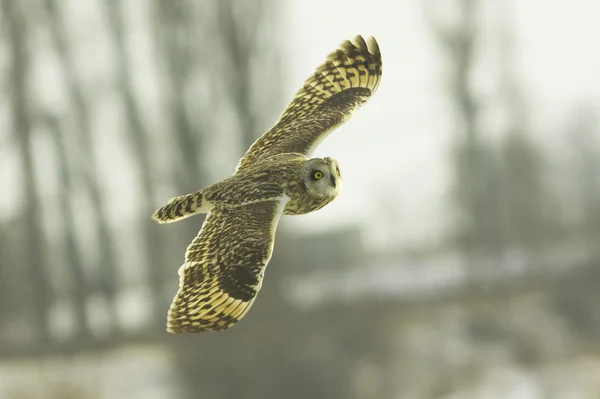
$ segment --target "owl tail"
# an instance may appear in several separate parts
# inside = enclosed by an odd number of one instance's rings
[[[153,213],[152,218],[159,223],[172,223],[194,215],[200,213],[207,212],[207,203],[202,194],[203,190],[200,190],[193,193],[173,198],[165,205]]]

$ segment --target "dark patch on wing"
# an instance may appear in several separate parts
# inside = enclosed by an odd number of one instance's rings
[[[167,328],[172,333],[211,331],[219,331],[228,328],[244,316],[253,302],[260,288],[264,269],[270,259],[274,238],[276,220],[285,205],[278,200],[272,200],[232,208],[214,207],[204,223],[198,235],[189,246],[186,255],[186,261],[180,273],[183,273],[182,284],[170,307]]]

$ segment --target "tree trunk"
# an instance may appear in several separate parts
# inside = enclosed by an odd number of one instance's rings
[[[197,58],[197,49],[196,42],[190,39],[190,25],[196,22],[192,16],[193,11],[188,1],[180,1],[175,4],[167,2],[156,0],[154,8],[156,25],[155,31],[157,35],[157,49],[160,57],[166,64],[166,81],[164,87],[165,91],[166,107],[173,131],[173,136],[177,144],[178,154],[180,158],[180,165],[176,177],[178,189],[181,193],[190,192],[204,185],[205,175],[199,173],[202,169],[200,150],[202,131],[192,132],[192,122],[186,108],[185,96],[190,86],[190,76],[193,70],[193,60]]]
[[[163,292],[165,277],[163,270],[165,264],[162,254],[164,253],[156,223],[150,218],[155,208],[153,202],[154,194],[151,155],[146,134],[146,127],[144,126],[132,84],[132,77],[130,73],[130,62],[125,41],[125,26],[121,2],[114,0],[106,0],[104,4],[110,23],[112,36],[116,50],[117,74],[118,86],[127,122],[127,137],[139,169],[144,197],[143,201],[139,206],[142,223],[142,234],[146,249],[150,284],[154,306],[152,317],[152,323],[164,328],[166,310]]]
[[[51,339],[49,320],[49,310],[52,299],[44,253],[44,239],[42,231],[39,197],[34,166],[34,156],[32,146],[32,129],[30,116],[32,101],[28,88],[29,67],[30,63],[28,45],[29,27],[23,2],[18,2],[11,0],[3,0],[2,4],[7,28],[9,48],[9,55],[11,83],[10,98],[14,138],[17,143],[23,177],[24,204],[22,212],[26,238],[24,244],[24,258],[21,263],[28,271],[30,275],[29,281],[31,285],[30,291],[33,303],[35,330],[39,335],[42,345],[48,344]]]
[[[98,241],[98,286],[108,303],[112,318],[111,323],[113,328],[118,329],[118,320],[116,315],[118,284],[119,286],[117,263],[113,241],[110,232],[104,197],[99,180],[98,164],[93,145],[93,133],[90,121],[87,101],[73,59],[68,43],[64,20],[60,9],[62,2],[53,0],[46,0],[46,6],[48,11],[50,31],[63,71],[63,75],[71,104],[74,108],[74,115],[82,152],[78,163],[80,173],[82,173],[93,204]]]
[[[76,238],[77,233],[75,227],[75,223],[72,212],[73,206],[73,202],[72,198],[73,192],[70,171],[70,167],[68,161],[68,152],[64,138],[64,132],[61,131],[58,120],[54,117],[48,116],[45,121],[50,132],[55,146],[54,150],[57,155],[60,184],[62,189],[60,191],[60,203],[62,218],[65,230],[64,242],[67,266],[72,280],[72,301],[75,311],[75,325],[77,329],[74,333],[81,338],[85,338],[90,336],[86,303],[87,301],[88,286]]]

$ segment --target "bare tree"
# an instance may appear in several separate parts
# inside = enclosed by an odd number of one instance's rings
[[[59,59],[65,84],[71,105],[74,109],[73,115],[81,148],[78,163],[78,168],[88,189],[93,206],[95,219],[93,224],[97,231],[99,255],[98,263],[99,267],[98,284],[101,291],[106,298],[112,313],[112,328],[118,328],[116,313],[116,298],[118,286],[117,260],[115,254],[114,243],[109,228],[109,220],[106,210],[105,199],[100,182],[97,156],[93,144],[93,133],[90,118],[88,100],[81,82],[67,38],[66,23],[63,17],[62,2],[54,0],[46,0],[45,4],[48,15],[49,28]]]
[[[454,162],[455,178],[453,194],[460,216],[457,238],[460,246],[465,252],[471,266],[476,262],[475,255],[484,255],[491,250],[497,252],[502,241],[499,226],[499,214],[497,207],[499,182],[497,160],[493,150],[481,135],[480,118],[480,106],[473,90],[471,82],[473,67],[476,60],[475,50],[478,33],[477,21],[479,0],[456,0],[453,4],[459,16],[453,21],[444,21],[436,10],[434,2],[427,2],[425,10],[437,39],[445,50],[450,68],[450,87],[449,92],[454,105],[458,131],[462,133],[454,147]]]
[[[567,139],[570,144],[570,172],[572,180],[570,201],[575,205],[578,210],[577,219],[578,229],[583,240],[589,244],[590,249],[596,250],[600,237],[600,151],[598,150],[600,142],[600,125],[594,111],[588,107],[581,107],[573,113],[567,127]]]
[[[59,176],[62,190],[60,190],[60,209],[62,220],[64,224],[64,241],[67,267],[71,280],[71,298],[75,311],[75,334],[85,337],[90,336],[86,303],[89,292],[89,285],[84,271],[83,264],[76,238],[75,221],[73,215],[73,186],[71,173],[73,169],[69,162],[68,147],[65,141],[65,136],[57,118],[49,114],[43,121],[50,132],[57,156]]]
[[[48,343],[51,338],[49,323],[49,309],[51,302],[51,292],[48,282],[44,253],[45,241],[42,231],[37,178],[34,168],[34,155],[32,147],[32,135],[31,112],[32,100],[28,86],[28,80],[30,68],[30,53],[29,49],[30,31],[30,22],[27,18],[26,1],[18,2],[10,0],[3,0],[2,5],[4,20],[8,27],[7,32],[9,49],[10,75],[11,79],[10,96],[11,115],[14,139],[17,144],[23,176],[23,183],[24,201],[22,213],[25,226],[26,236],[23,266],[29,271],[29,281],[31,285],[30,293],[33,303],[35,329],[39,334],[42,343]]]
[[[13,262],[13,256],[10,244],[6,230],[6,226],[0,223],[0,318],[7,321],[12,309],[9,302],[14,294],[14,292],[11,288],[11,284],[9,284],[11,274],[9,269]]]
[[[156,225],[150,217],[155,207],[152,201],[154,197],[153,180],[153,167],[147,132],[134,90],[129,55],[125,40],[126,26],[121,1],[107,0],[104,5],[110,24],[110,30],[116,51],[117,75],[117,88],[119,92],[127,122],[126,136],[140,172],[142,190],[145,198],[140,205],[138,210],[141,216],[141,232],[146,248],[150,286],[153,293],[152,298],[154,307],[152,321],[162,328],[164,324],[164,300],[163,289],[165,277],[163,271],[164,262],[161,242]]]
[[[506,137],[502,147],[504,184],[505,190],[503,197],[506,214],[506,240],[514,248],[518,248],[534,252],[529,253],[540,253],[547,236],[556,231],[553,220],[558,218],[549,206],[552,202],[544,177],[543,161],[538,150],[532,142],[525,134],[514,132]]]
[[[500,149],[502,160],[502,200],[500,205],[503,211],[503,234],[505,242],[512,247],[527,251],[531,254],[540,254],[544,243],[560,230],[561,218],[545,175],[546,168],[542,150],[531,138],[528,133],[528,107],[516,74],[513,68],[514,55],[513,24],[509,6],[504,6],[500,22],[500,77],[499,82],[501,105],[505,111],[507,122],[504,138]]]
[[[204,184],[205,174],[201,173],[202,169],[200,152],[204,131],[193,131],[194,124],[190,111],[195,112],[197,119],[206,116],[186,103],[187,94],[192,86],[192,74],[197,66],[196,62],[199,58],[200,44],[193,35],[196,22],[195,17],[197,11],[192,3],[187,0],[179,1],[175,3],[161,0],[154,0],[153,5],[154,26],[153,30],[156,35],[158,58],[164,62],[164,90],[165,106],[177,149],[177,153],[180,163],[175,177],[179,192],[191,192]],[[200,122],[195,126],[201,126]]]
[[[214,21],[216,31],[220,40],[224,61],[223,66],[227,79],[220,80],[224,85],[223,89],[229,100],[233,105],[239,120],[241,153],[245,151],[256,139],[262,133],[266,123],[271,123],[268,119],[272,112],[272,99],[279,97],[279,93],[271,88],[278,78],[279,64],[276,60],[280,55],[276,36],[266,37],[274,22],[268,22],[264,20],[274,13],[275,2],[262,0],[249,3],[237,0],[216,1],[217,17]]]

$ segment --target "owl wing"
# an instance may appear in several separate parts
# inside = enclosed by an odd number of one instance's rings
[[[272,128],[255,141],[237,165],[236,170],[247,167],[259,159],[282,153],[299,153],[309,157],[317,146],[328,134],[346,121],[358,107],[366,103],[378,87],[382,73],[382,62],[379,48],[375,39],[371,36],[367,42],[360,36],[356,36],[352,42],[348,40],[342,42],[338,49],[331,53],[325,62],[317,68],[313,76],[308,78]]]
[[[236,207],[213,207],[207,216],[198,235],[188,247],[185,256],[185,262],[179,270],[180,281],[179,288],[168,313],[167,330],[172,333],[199,332],[208,330],[217,331],[227,329],[243,317],[251,307],[261,287],[265,268],[271,258],[276,228],[288,198],[284,196],[278,199],[254,203]]]

